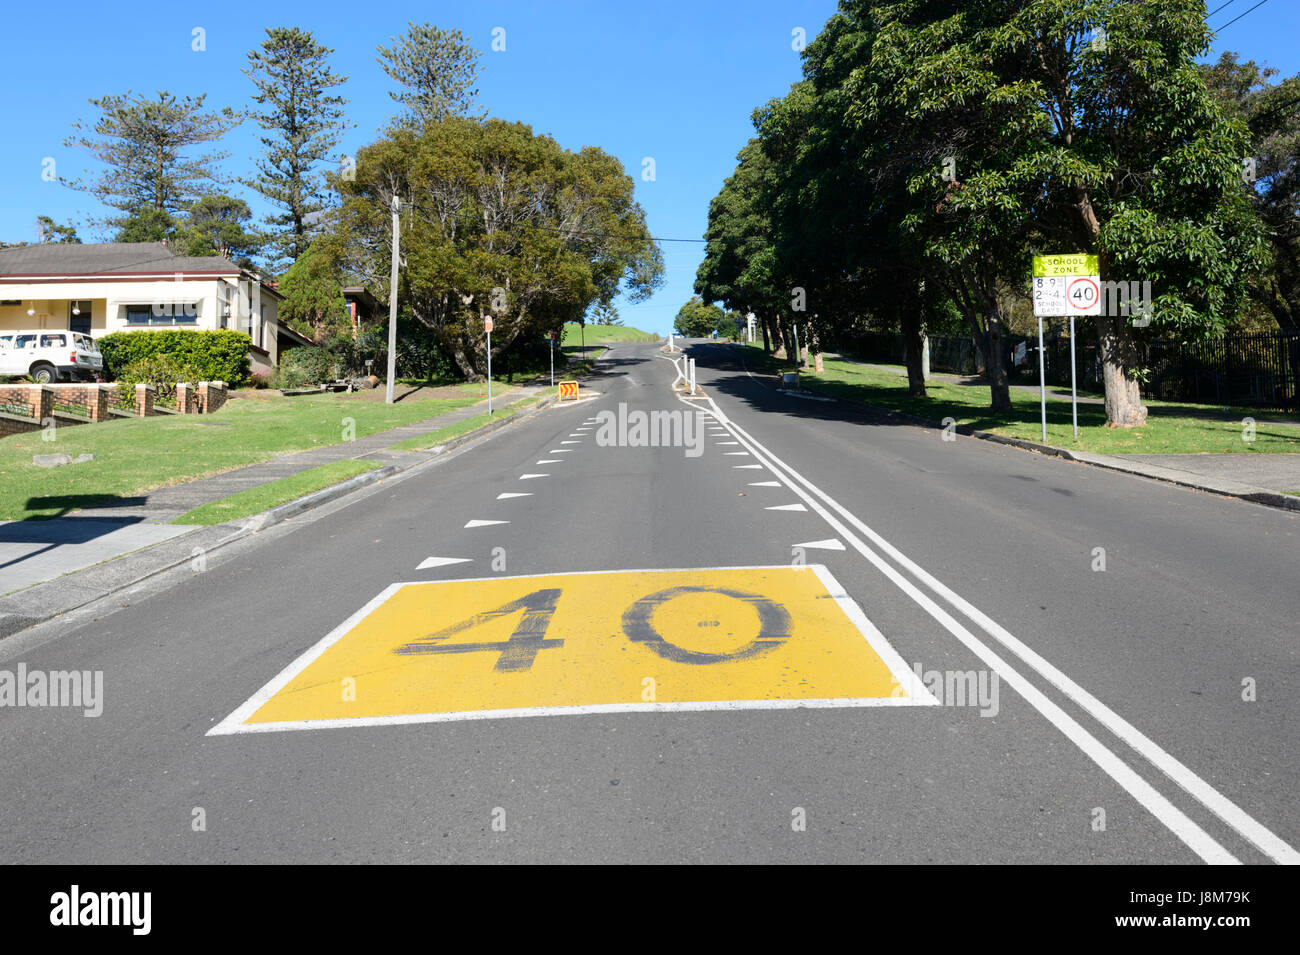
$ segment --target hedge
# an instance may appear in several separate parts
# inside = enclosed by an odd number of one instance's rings
[[[107,375],[115,379],[131,364],[147,359],[166,357],[191,368],[201,380],[226,382],[233,388],[249,382],[248,350],[252,339],[245,333],[233,330],[189,330],[167,329],[154,331],[143,330],[113,333],[95,340],[104,358]]]

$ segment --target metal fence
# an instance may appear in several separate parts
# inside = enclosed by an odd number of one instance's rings
[[[1196,343],[1154,342],[1144,347],[1144,363],[1149,373],[1142,389],[1143,396],[1160,400],[1255,407],[1293,411],[1300,410],[1300,333],[1282,332],[1235,334]],[[983,356],[972,337],[929,335],[931,370],[942,373],[972,375],[983,373]],[[904,338],[898,333],[860,332],[838,335],[833,347],[860,360],[897,364],[905,362]],[[1007,336],[1002,339],[1004,365],[1013,384],[1038,383],[1037,337]],[[1044,352],[1045,376],[1048,385],[1068,386],[1070,382],[1070,339],[1060,328],[1045,329]],[[1081,390],[1102,391],[1101,360],[1095,340],[1080,337],[1076,342],[1077,382]],[[1018,352],[1024,356],[1023,364],[1014,363]]]

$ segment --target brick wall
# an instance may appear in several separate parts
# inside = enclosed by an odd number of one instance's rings
[[[217,381],[213,382],[201,382],[198,386],[198,413],[209,414],[220,409],[226,402],[228,398],[228,385],[224,382]]]

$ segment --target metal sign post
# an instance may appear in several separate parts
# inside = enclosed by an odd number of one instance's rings
[[[550,382],[552,387],[555,387],[554,372],[554,347],[555,343],[554,334],[552,333],[548,338],[550,358]]]
[[[1047,439],[1046,428],[1046,403],[1045,370],[1042,316],[1038,316],[1038,341],[1040,380],[1041,417],[1042,427],[1042,440],[1045,444]]]
[[[487,316],[484,320],[487,346],[487,376],[488,398],[488,412],[490,416],[493,412],[492,383],[491,360],[491,334],[493,326],[493,321],[491,316]]]
[[[1070,315],[1070,343],[1071,365],[1071,387],[1072,403],[1073,435],[1076,442],[1078,438],[1077,407],[1076,366],[1075,337],[1075,329],[1074,316]]]

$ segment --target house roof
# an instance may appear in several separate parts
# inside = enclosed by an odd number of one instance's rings
[[[239,275],[243,270],[238,265],[221,256],[193,257],[180,255],[161,242],[145,243],[62,244],[54,243],[32,245],[0,250],[0,281],[39,276],[80,276],[169,274],[178,272],[220,275]]]

